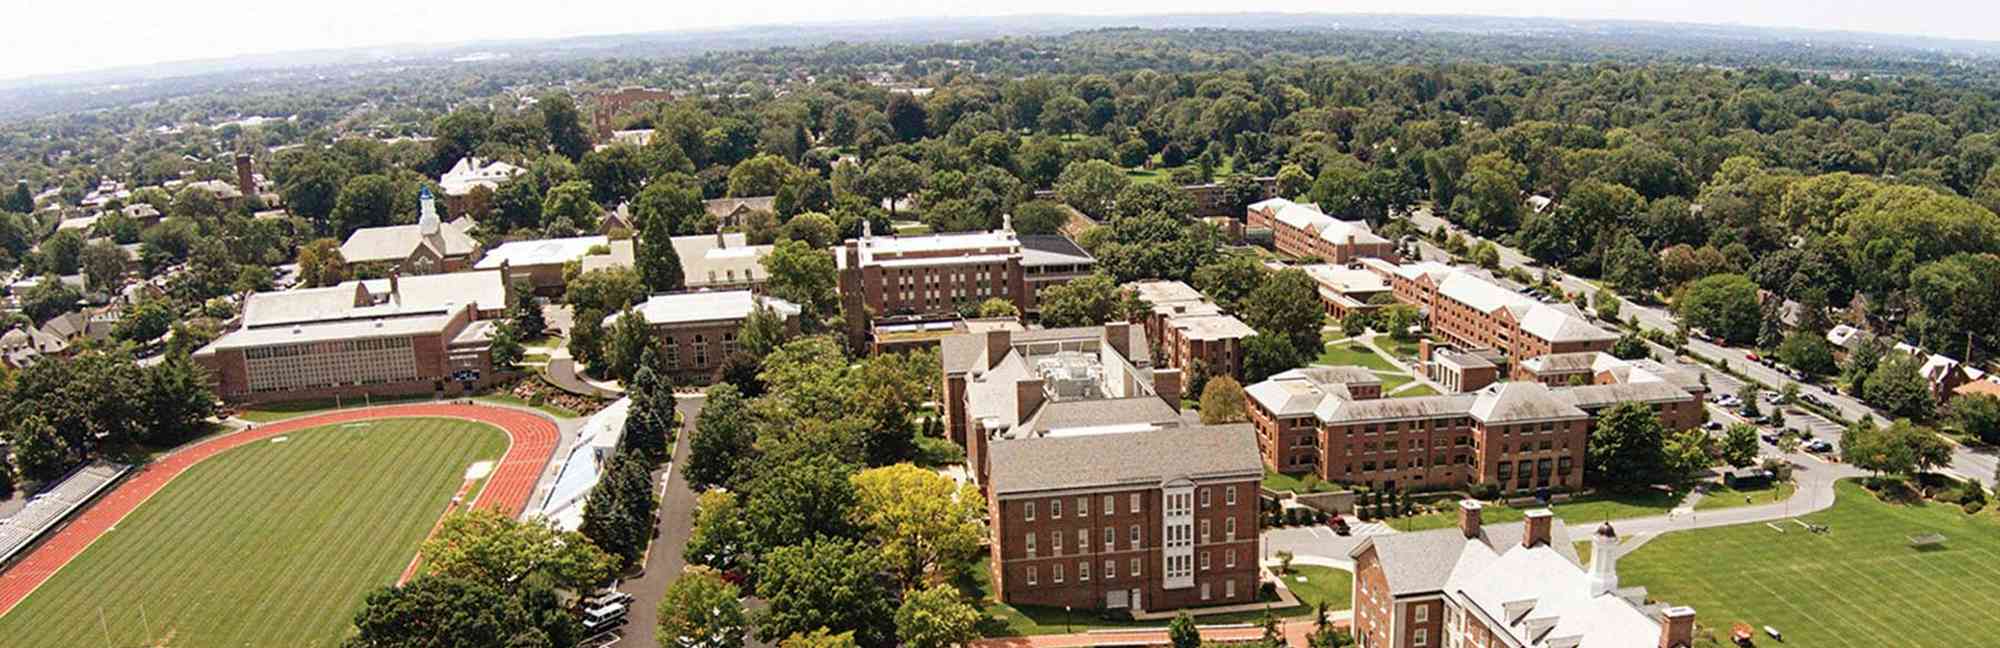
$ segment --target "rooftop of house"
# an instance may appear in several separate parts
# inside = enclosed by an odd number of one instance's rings
[[[1178,315],[1169,316],[1168,325],[1178,331],[1187,339],[1204,341],[1223,340],[1239,340],[1257,335],[1256,330],[1232,315],[1216,313]]]
[[[942,233],[913,236],[877,236],[870,234],[847,241],[857,248],[859,266],[918,266],[944,263],[995,262],[1024,255],[1021,243],[1012,231],[1002,229],[983,232]],[[848,262],[845,254],[837,257],[843,268]]]
[[[464,195],[477,187],[484,187],[490,190],[496,189],[500,183],[526,172],[526,169],[502,161],[488,161],[473,157],[460,159],[453,167],[440,177],[439,187],[447,195]]]
[[[1091,433],[993,441],[988,451],[990,470],[989,487],[997,498],[1079,488],[1122,488],[1157,487],[1176,480],[1261,479],[1263,465],[1255,440],[1254,428],[1248,423]]]
[[[707,213],[719,217],[727,216],[740,210],[759,211],[773,211],[775,196],[760,196],[758,197],[733,197],[704,200],[704,208]]]
[[[198,353],[207,353],[217,350],[260,347],[281,344],[368,339],[390,337],[405,337],[443,331],[455,314],[448,313],[426,314],[396,313],[368,319],[326,321],[256,328],[243,328],[227,333],[213,341]],[[459,305],[457,309],[470,308],[470,305]]]
[[[420,224],[408,224],[356,229],[340,247],[342,257],[348,264],[386,261],[399,261],[409,258],[419,245],[427,245]],[[478,250],[479,243],[459,227],[449,223],[441,223],[438,234],[445,248],[437,251],[443,257],[469,256]]]
[[[1539,383],[1521,381],[1496,383],[1474,392],[1414,397],[1353,399],[1338,373],[1307,373],[1321,368],[1281,373],[1249,387],[1245,392],[1262,407],[1279,416],[1301,416],[1308,412],[1324,423],[1347,424],[1460,416],[1467,416],[1488,424],[1577,419],[1587,415],[1574,404],[1576,398],[1559,395],[1556,391],[1575,388],[1551,388]],[[1343,371],[1350,374],[1360,368],[1347,368]],[[1380,382],[1370,371],[1369,381]]]
[[[742,320],[759,307],[767,308],[784,319],[800,315],[800,307],[781,299],[756,294],[745,290],[674,293],[653,295],[635,309],[651,326],[704,322]],[[605,317],[602,323],[608,327],[623,313],[615,313]]]
[[[1305,272],[1324,290],[1343,295],[1361,293],[1376,293],[1390,290],[1390,287],[1379,273],[1367,269],[1323,264],[1311,264],[1293,267]]]
[[[1372,232],[1365,221],[1342,221],[1324,213],[1315,207],[1301,204],[1282,198],[1274,198],[1249,205],[1250,209],[1271,212],[1276,220],[1291,227],[1312,232],[1318,238],[1332,243],[1341,244],[1351,241],[1358,244],[1382,244],[1390,241]]]
[[[1483,313],[1491,314],[1501,310],[1507,311],[1523,331],[1553,343],[1591,341],[1608,341],[1617,339],[1617,334],[1601,329],[1590,323],[1587,317],[1570,304],[1548,304],[1537,301],[1500,285],[1489,278],[1454,268],[1438,283],[1438,293]]]
[[[483,270],[500,268],[503,264],[517,267],[562,264],[582,258],[594,248],[601,246],[609,248],[609,238],[602,235],[516,241],[505,243],[487,252],[474,267]]]
[[[684,274],[690,289],[713,284],[732,284],[761,281],[760,276],[767,279],[768,275],[761,261],[775,248],[771,245],[749,245],[746,236],[741,233],[726,233],[719,235],[710,234],[673,237],[672,244],[682,264]]]

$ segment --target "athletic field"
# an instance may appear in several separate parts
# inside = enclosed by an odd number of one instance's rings
[[[0,619],[0,643],[12,646],[337,646],[367,591],[396,580],[476,462],[498,460],[508,447],[508,436],[497,428],[463,420],[426,418],[336,424],[294,432],[231,449],[188,468]]]

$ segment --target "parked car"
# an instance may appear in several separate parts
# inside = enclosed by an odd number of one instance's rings
[[[1768,430],[1759,435],[1761,440],[1769,444],[1776,445],[1780,439],[1781,435],[1776,430]]]
[[[1337,534],[1343,536],[1350,535],[1351,531],[1344,517],[1340,516],[1335,516],[1330,518],[1328,523],[1331,529]]]
[[[1812,393],[1804,393],[1801,398],[1806,402],[1811,404],[1824,406],[1825,402],[1814,394]]]
[[[1824,453],[1833,451],[1833,445],[1825,440],[1821,439],[1813,439],[1805,442],[1804,447],[1808,452],[1820,453]]]
[[[1761,358],[1757,353],[1753,352],[1747,352],[1745,356],[1748,360],[1755,362],[1761,362]]]
[[[1703,430],[1715,431],[1723,429],[1723,424],[1719,421],[1711,420],[1702,425]]]

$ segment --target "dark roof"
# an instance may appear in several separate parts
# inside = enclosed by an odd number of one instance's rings
[[[1155,487],[1178,478],[1207,479],[1222,477],[1260,479],[1263,466],[1251,423],[1173,428],[1139,432],[1094,434],[993,441],[988,451],[990,468],[989,487],[996,496],[1078,488],[1105,487]]]
[[[1022,249],[1022,265],[1027,266],[1062,264],[1085,264],[1094,263],[1095,259],[1071,239],[1058,235],[1019,235],[1017,239]]]
[[[1411,533],[1388,534],[1371,536],[1351,550],[1350,556],[1357,557],[1373,546],[1392,596],[1438,591],[1444,588],[1469,542],[1457,526]],[[1483,524],[1476,540],[1499,553],[1522,542],[1526,524],[1518,522],[1505,524]],[[1549,547],[1574,563],[1581,563],[1562,519],[1552,519]]]

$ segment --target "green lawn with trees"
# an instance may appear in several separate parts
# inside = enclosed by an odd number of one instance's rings
[[[507,445],[506,434],[490,426],[448,419],[401,419],[356,426],[329,426],[290,434],[285,439],[236,448],[194,466],[163,489],[0,620],[0,633],[11,646],[98,646],[108,636],[112,645],[244,646],[248,645],[332,646],[350,633],[352,616],[370,590],[395,581],[462,483],[466,468],[478,461],[499,459]]]
[[[1732,622],[1774,626],[1785,634],[1786,644],[1831,648],[1888,646],[1941,647],[1966,645],[1969,638],[1990,636],[2000,604],[2000,563],[1991,559],[2000,551],[2000,521],[1991,512],[1969,515],[1950,504],[1897,505],[1882,502],[1851,479],[1836,484],[1837,502],[1831,509],[1797,518],[1807,523],[1828,526],[1829,533],[1815,534],[1790,521],[1775,523],[1783,532],[1761,523],[1667,534],[1625,556],[1620,563],[1621,585],[1647,587],[1650,598],[1696,608],[1699,623],[1720,638]],[[1943,543],[1927,548],[1913,547],[1910,537],[1933,533],[1945,535]]]

